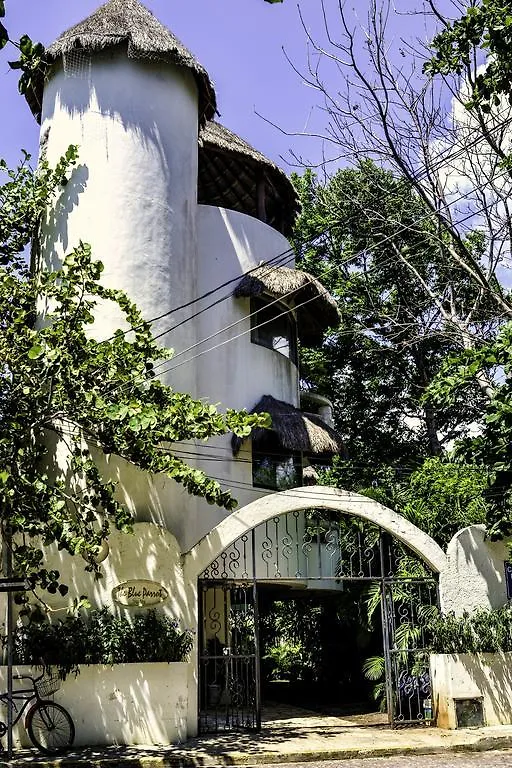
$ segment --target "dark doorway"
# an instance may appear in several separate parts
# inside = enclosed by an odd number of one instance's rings
[[[374,622],[369,620],[367,607],[368,585],[360,582],[347,582],[336,589],[303,589],[272,584],[258,586],[258,594],[260,625],[261,685],[263,706],[270,704],[293,704],[324,714],[356,714],[377,711],[381,703],[385,706],[385,686],[377,690],[377,698],[373,695],[376,684],[365,677],[363,667],[367,658],[384,656],[380,610]]]

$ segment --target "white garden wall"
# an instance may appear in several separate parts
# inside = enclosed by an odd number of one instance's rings
[[[119,664],[112,667],[101,665],[81,666],[78,677],[68,676],[53,698],[68,710],[74,721],[76,730],[75,746],[155,744],[160,745],[179,743],[187,739],[187,709],[188,703],[187,662],[164,663]],[[21,722],[14,729],[14,746],[32,746]],[[7,667],[0,667],[0,684],[3,690],[7,689]],[[15,667],[15,674],[39,674],[28,667]],[[21,682],[15,681],[14,688],[23,687]]]
[[[472,525],[457,532],[448,545],[447,550],[446,568],[440,573],[440,594],[442,611],[446,613],[452,612],[458,616],[477,609],[492,609],[501,607],[507,603],[507,592],[505,580],[505,563],[509,558],[509,544],[503,541],[493,542],[487,539],[484,525]]]
[[[497,653],[495,654],[435,654],[431,656],[432,699],[438,727],[453,729],[457,727],[456,706],[456,699],[482,699],[484,724],[490,726],[512,724],[512,653]]]

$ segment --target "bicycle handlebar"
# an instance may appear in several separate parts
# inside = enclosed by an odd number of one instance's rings
[[[44,675],[44,669],[43,672],[38,677],[34,677],[30,675],[13,675],[13,679],[16,680],[21,680],[26,679],[30,680],[34,683],[39,681],[40,680],[41,680]]]

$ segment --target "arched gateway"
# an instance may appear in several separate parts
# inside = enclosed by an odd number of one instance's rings
[[[201,732],[241,728],[260,728],[260,659],[258,617],[258,594],[272,585],[332,594],[348,589],[355,584],[371,593],[381,613],[386,696],[390,723],[418,722],[428,718],[431,710],[428,656],[423,649],[424,633],[423,619],[438,599],[437,576],[446,566],[446,555],[431,538],[403,517],[367,497],[333,488],[316,486],[297,488],[259,498],[226,518],[187,554],[185,564],[188,577],[199,580],[200,619],[199,720]]]

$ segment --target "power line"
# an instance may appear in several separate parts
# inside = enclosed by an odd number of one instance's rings
[[[442,169],[448,161],[452,161],[465,154],[470,149],[474,147],[484,139],[480,136],[466,144],[462,139],[457,152],[445,155],[441,151],[433,158],[431,167],[426,167],[416,175],[412,175],[412,183],[418,183],[427,178],[432,172],[436,172]],[[146,321],[150,325],[170,315],[187,308],[233,283],[240,279],[243,275],[239,275],[224,282],[195,298],[187,302],[150,319]],[[246,271],[244,275],[249,274],[263,266],[270,266],[275,261],[287,255],[294,254],[294,248],[290,247],[274,257]],[[506,127],[512,123],[512,116],[488,131],[491,134]],[[333,225],[308,238],[310,242],[325,234],[332,229],[339,228],[339,225]],[[451,206],[458,201],[454,200],[445,208]],[[103,341],[113,340],[113,336]],[[352,200],[347,194],[347,199]],[[122,333],[130,333],[129,330]]]
[[[178,363],[159,371],[159,376],[171,372],[179,367],[223,346],[250,332],[271,322],[275,318],[271,319],[250,328],[222,342]],[[225,327],[174,356],[173,360],[220,334],[224,333],[232,327],[253,317],[257,313],[250,313],[242,318]],[[352,256],[344,262],[328,267],[320,274],[320,279],[328,273],[345,265],[362,255],[362,250]],[[276,318],[289,314],[314,300],[324,294],[320,294],[278,314]],[[411,229],[421,221],[430,218],[433,214],[429,213],[409,225],[404,225],[399,232]],[[281,302],[297,291],[293,290],[268,303],[268,306]],[[118,385],[105,394],[111,395],[120,389],[131,386],[133,382],[131,381]],[[384,262],[369,268],[368,272],[383,266],[394,261],[394,257],[390,257]],[[456,202],[466,198],[476,190],[471,190],[444,207],[448,208]],[[470,212],[462,221],[472,218],[485,210],[485,206],[479,211]],[[393,233],[380,241],[375,248],[395,237],[397,233]],[[154,366],[153,372],[166,365],[168,361],[164,361]],[[150,378],[146,375],[139,378],[141,382]],[[509,173],[506,169],[498,178]],[[480,188],[484,187],[487,183],[483,183]],[[329,294],[326,289],[324,295]]]
[[[458,152],[445,155],[441,152],[432,159],[433,166],[426,168],[413,179],[414,183],[422,181],[422,176],[426,177],[433,172],[441,169],[449,160],[453,160],[462,155],[482,141],[481,136],[468,143],[460,143]],[[239,280],[242,277],[239,275],[224,282],[205,293],[185,303],[146,321],[150,325],[159,320],[174,313],[191,306],[199,301],[212,295],[222,288]],[[160,338],[173,331],[229,298],[231,294],[230,292],[223,297],[172,327],[159,333],[155,338]],[[294,248],[289,248],[271,259],[248,270],[245,274],[250,274],[254,271],[266,266],[278,266],[278,261],[283,259],[286,255],[291,255],[286,261],[292,261],[294,258]],[[310,243],[334,229],[339,228],[339,225],[335,224],[325,228],[321,231],[311,236],[304,244]],[[490,130],[491,133],[497,130],[501,130],[512,122],[512,118],[509,118],[496,126]],[[444,206],[447,210],[458,202],[458,201],[467,197],[479,187]],[[409,226],[393,234],[377,245],[381,245],[388,239],[395,236],[406,229],[412,229],[411,224]],[[439,210],[427,215],[422,218],[428,218],[432,215],[439,214]],[[137,327],[120,332],[125,334],[137,329]],[[351,260],[356,258],[362,254],[354,254]],[[438,167],[434,167],[438,158],[440,161]],[[177,357],[192,348],[178,353]],[[116,336],[111,336],[107,341],[114,339]],[[345,195],[347,199],[352,200],[349,195]],[[471,217],[470,214],[464,221]],[[477,212],[472,215],[479,215]],[[198,343],[204,343],[204,340]]]
[[[162,445],[154,446],[159,452],[180,458],[188,461],[192,458],[203,461],[228,462],[236,466],[241,464],[252,465],[253,460],[233,456],[229,448],[224,448],[220,446],[201,446],[213,450],[226,450],[229,455],[225,456],[219,454],[205,455],[197,451],[189,451],[181,449],[186,441],[178,441],[175,448],[168,448]],[[377,471],[390,469],[398,472],[411,474],[417,471],[421,471],[422,463],[414,464],[378,464],[374,462],[353,462],[347,458],[347,469],[363,469]],[[499,463],[495,466],[486,464],[464,463],[456,461],[443,461],[442,466],[467,471],[486,472],[493,472],[499,469]],[[267,451],[263,455],[270,458],[272,463],[279,464],[283,459],[290,458],[286,454]],[[82,432],[88,442],[100,448],[103,446],[101,442],[94,434]],[[76,437],[77,433],[70,428],[66,429],[60,427],[59,432],[70,437]],[[240,480],[234,480],[240,485],[253,488],[252,485]],[[66,418],[66,422],[70,427],[78,425]],[[228,483],[232,481],[227,478],[213,478]],[[324,462],[320,466],[327,466],[329,471],[333,468]],[[310,466],[316,467],[320,465],[314,463]],[[423,457],[424,460],[433,457]],[[276,457],[275,461],[270,457]]]
[[[482,141],[481,137],[478,138],[467,144],[461,142],[459,150],[451,155],[445,156],[441,153],[434,157],[434,167],[426,168],[412,181],[419,183],[422,179],[422,174],[426,177],[431,173],[439,170],[445,165],[447,161],[455,159],[459,156],[465,154],[468,150]],[[467,193],[451,201],[436,211],[433,211],[416,221],[416,224],[437,214],[441,211],[450,209],[459,201],[467,198],[475,191],[495,182],[498,179],[511,173],[507,170],[495,178],[475,187]],[[328,233],[334,229],[339,229],[339,224],[333,224],[312,235],[305,241],[304,245],[310,244],[322,236]],[[239,276],[219,286],[206,294],[195,299],[186,306],[198,301],[225,286],[243,277]],[[405,230],[412,229],[413,225],[407,225],[401,229],[386,238],[374,247],[378,247],[388,240]],[[491,134],[494,130],[501,129],[512,123],[512,117],[490,130]],[[250,274],[259,268],[259,266],[271,266],[272,259],[249,270],[243,274]],[[289,251],[285,251],[277,257],[292,254],[289,261],[292,261],[294,257],[294,249],[290,247]],[[485,210],[485,206],[482,209],[464,218],[461,223],[466,221],[473,216],[477,215]],[[438,157],[443,162],[435,169],[435,161]],[[157,338],[175,329],[174,327],[159,334]],[[354,202],[352,198],[347,194],[343,193],[349,202]],[[352,260],[360,256],[360,252],[351,257]],[[225,300],[231,296],[230,292],[221,300]],[[164,314],[155,319],[161,319],[167,315]],[[178,325],[182,325],[188,321],[184,320]],[[219,300],[210,306],[216,306]],[[193,315],[190,320],[194,319],[197,315]],[[398,225],[399,222],[392,222]],[[184,306],[177,309],[186,308]],[[154,322],[151,319],[149,323]]]
[[[239,280],[241,276],[236,276],[187,303],[166,312],[145,322],[152,323],[182,309],[186,308],[221,289],[221,288]],[[429,213],[409,225],[402,226],[397,232],[393,233],[380,241],[373,247],[378,247],[394,237],[404,231],[411,230],[420,222],[429,218],[434,215],[439,214],[439,211]],[[169,371],[171,372],[182,365],[195,359],[200,356],[216,349],[243,335],[239,334],[232,338],[187,359],[160,372],[160,375]],[[274,268],[277,264],[279,260],[283,261],[286,255],[294,253],[291,247],[266,262],[249,269],[246,274],[249,274],[254,271],[263,267]],[[230,297],[230,293],[186,319],[176,325],[159,334],[157,338],[168,333],[187,322],[189,322],[199,315]],[[476,187],[465,194],[445,205],[444,208],[448,209],[454,205],[459,201],[468,197],[478,189],[481,189],[490,183],[494,182],[502,176],[508,175],[506,170],[503,174]],[[174,357],[174,360],[187,352],[220,334],[237,324],[233,323],[190,347],[181,351]],[[358,252],[341,264],[327,268],[320,276],[324,276],[334,269],[338,269],[354,260],[362,255],[362,252]],[[481,136],[479,138],[465,145],[457,152],[451,155],[452,159],[465,152],[471,147],[482,141]],[[307,242],[312,242],[328,232],[340,227],[338,225],[332,225],[313,235]],[[480,211],[476,211],[471,213],[461,221],[465,221],[476,216],[486,208],[484,206]],[[277,303],[296,292],[291,290],[283,296],[270,303]],[[132,382],[128,382],[115,388],[107,394],[112,394],[118,389],[126,386],[130,386]],[[495,127],[495,130],[500,129],[512,121],[512,118]],[[442,157],[443,163],[445,165],[450,156],[443,156],[441,152],[438,157]],[[314,299],[310,299],[294,307],[298,309]],[[394,260],[391,256],[384,264],[379,264],[379,267],[385,266],[385,263],[390,263]],[[165,361],[156,365],[153,370],[163,366],[167,363]],[[235,322],[240,322],[252,317],[253,313]],[[282,313],[277,317],[290,313],[290,309]],[[133,328],[121,333],[128,333],[134,330]],[[362,329],[360,332],[364,334],[368,329]],[[287,260],[288,261],[294,260],[292,255]],[[432,168],[425,170],[432,173]],[[101,368],[98,368],[97,374],[101,372]],[[149,378],[148,376],[144,376],[141,380]],[[262,322],[258,327],[267,324]],[[416,180],[421,180],[419,175]],[[243,333],[248,333],[248,330]],[[348,195],[345,196],[350,199]]]
[[[195,355],[180,362],[176,365],[172,365],[159,372],[159,375],[173,371],[185,364],[194,360],[201,356],[221,347],[254,330],[272,322],[273,318],[244,331],[214,346],[202,351]],[[232,327],[253,317],[258,312],[254,312],[235,321],[229,325],[224,327],[208,337],[198,342],[187,349],[183,350],[173,357],[174,360],[189,351],[199,346],[232,328]],[[276,318],[287,315],[295,310],[299,309],[322,295],[322,293],[299,304],[276,315]],[[360,256],[361,251],[341,265],[333,265],[322,272],[319,277],[320,281],[327,274]],[[281,302],[297,292],[294,290],[269,303],[268,306]],[[381,268],[387,263],[394,261],[393,257],[389,257],[389,259],[379,264],[369,268],[368,273],[374,269]],[[375,246],[380,246],[386,241],[396,236],[396,233],[385,238]],[[473,218],[479,212],[473,212],[464,219]],[[155,366],[155,370],[165,365],[166,361]],[[323,295],[328,295],[327,289]],[[502,175],[508,174],[507,170]],[[458,199],[462,199],[466,196],[464,196]],[[480,212],[486,209],[482,208]]]

